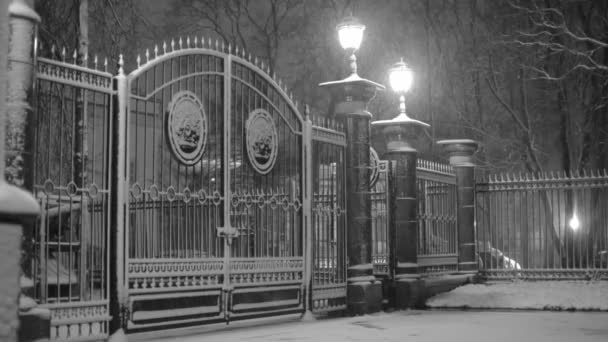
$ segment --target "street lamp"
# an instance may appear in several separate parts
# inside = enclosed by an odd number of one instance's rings
[[[382,120],[373,122],[372,125],[379,126],[394,126],[411,124],[418,125],[425,127],[430,127],[430,125],[424,122],[410,118],[406,113],[405,95],[410,89],[413,83],[413,72],[404,62],[402,59],[394,65],[389,71],[389,82],[391,87],[399,96],[400,103],[399,108],[399,114],[394,118],[390,120]]]
[[[349,58],[350,62],[351,74],[357,74],[356,58],[355,51],[358,50],[361,44],[365,27],[357,18],[351,16],[344,19],[341,23],[337,25],[337,29],[340,43],[343,49],[350,53],[350,57]]]

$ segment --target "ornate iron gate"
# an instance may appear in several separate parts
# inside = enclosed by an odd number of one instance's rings
[[[130,330],[171,325],[218,321],[263,315],[304,312],[303,192],[304,144],[302,118],[293,102],[275,80],[241,51],[202,40],[189,40],[162,47],[162,54],[155,47],[153,59],[146,51],[146,61],[127,77],[127,181],[128,186],[125,234],[125,251],[126,322]]]
[[[32,293],[26,293],[51,311],[51,340],[100,340],[108,337],[109,306],[109,279],[108,275],[110,195],[110,140],[112,135],[111,112],[113,98],[112,75],[105,71],[97,70],[97,58],[93,69],[66,62],[65,49],[60,60],[38,58],[36,62],[36,79],[34,93],[33,127],[28,132],[28,142],[33,145],[32,167],[26,179],[31,180],[34,194],[39,202],[42,210],[40,218],[37,222],[32,239],[24,240],[24,248],[27,252],[24,268],[26,278],[31,280]],[[50,52],[55,55],[55,48]]]
[[[345,135],[335,122],[330,122],[326,120],[313,120],[312,135],[312,173],[311,177],[312,195],[312,258],[312,311],[317,312],[322,312],[342,310],[346,309],[346,272],[347,268],[346,247],[345,156],[344,158],[346,142]]]

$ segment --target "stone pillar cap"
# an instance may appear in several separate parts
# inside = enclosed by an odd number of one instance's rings
[[[40,213],[40,206],[32,195],[28,192],[15,186],[9,184],[2,180],[0,180],[0,220],[20,221],[37,217]]]
[[[39,23],[41,20],[40,16],[29,6],[22,0],[13,0],[9,5],[9,15],[13,17],[19,17],[31,20],[37,23]]]
[[[442,145],[445,151],[449,153],[449,160],[451,165],[455,167],[474,167],[473,155],[477,150],[479,145],[476,141],[469,139],[453,139],[449,140],[442,140],[437,142],[438,145]]]
[[[479,144],[477,141],[470,139],[449,139],[447,140],[443,140],[437,141],[437,145],[442,145],[447,152],[451,154],[453,153],[474,154],[478,150]]]

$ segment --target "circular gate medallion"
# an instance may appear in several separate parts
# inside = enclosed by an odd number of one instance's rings
[[[377,153],[373,147],[370,147],[370,166],[371,170],[370,179],[370,187],[373,187],[377,181],[379,176],[379,161],[380,161],[379,157]]]
[[[174,95],[168,107],[167,130],[167,135],[171,149],[178,160],[185,165],[192,165],[199,161],[203,154],[207,137],[207,119],[204,111],[203,106],[195,94],[189,91],[181,91]]]
[[[256,171],[261,174],[266,174],[270,172],[276,161],[278,150],[278,133],[272,117],[265,109],[256,109],[250,113],[246,126],[247,153],[251,164]]]

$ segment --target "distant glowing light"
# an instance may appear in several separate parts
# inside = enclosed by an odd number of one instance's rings
[[[574,213],[572,217],[569,222],[569,225],[572,230],[577,231],[580,226],[580,222],[576,214]]]
[[[408,92],[412,85],[413,81],[413,73],[411,69],[403,62],[403,58],[398,62],[389,70],[389,82],[391,86],[394,91],[400,94]]]

